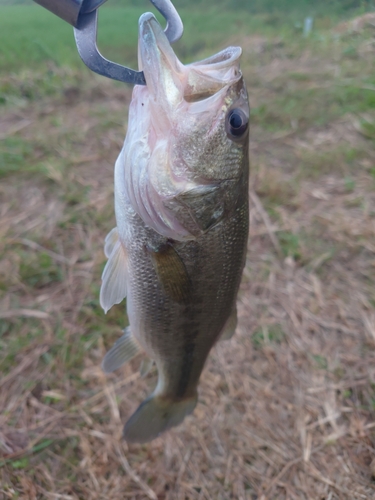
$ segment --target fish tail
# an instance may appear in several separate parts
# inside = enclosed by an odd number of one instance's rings
[[[138,408],[125,425],[123,435],[126,441],[132,443],[143,443],[151,441],[169,429],[180,424],[184,419],[188,415],[194,410],[197,402],[197,394],[192,397],[186,398],[182,400],[175,401],[158,396],[152,396],[145,400]]]

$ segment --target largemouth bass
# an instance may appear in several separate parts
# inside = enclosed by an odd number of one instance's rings
[[[115,210],[117,226],[106,237],[105,250],[108,261],[103,272],[100,300],[105,312],[127,297],[127,312],[130,325],[104,358],[103,371],[111,372],[143,350],[157,365],[158,381],[153,394],[141,404],[124,427],[124,437],[129,442],[148,442],[179,423],[194,410],[197,400],[197,385],[210,349],[219,338],[230,338],[237,324],[236,298],[245,261],[248,232],[248,158],[249,108],[247,95],[239,64],[241,48],[230,47],[203,61],[184,66],[177,58],[160,25],[151,13],[142,15],[139,24],[139,65],[145,76],[147,86],[135,86],[130,107],[128,131],[124,145],[115,166]]]

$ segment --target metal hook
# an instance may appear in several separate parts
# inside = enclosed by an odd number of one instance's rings
[[[97,24],[98,14],[96,9],[91,12],[79,14],[77,25],[74,29],[74,34],[78,51],[80,56],[83,61],[92,71],[112,79],[128,83],[142,85],[146,85],[145,78],[143,72],[134,70],[108,60],[102,56],[97,47],[96,41],[97,35]],[[168,40],[172,43],[180,39],[183,33],[183,23],[178,13],[170,0],[150,0],[167,21],[167,25],[165,31]],[[104,0],[96,0],[100,5]]]
[[[93,71],[109,78],[116,80],[133,84],[145,85],[146,83],[143,72],[136,71],[108,60],[101,55],[97,47],[96,41],[97,35],[97,9],[107,0],[33,0],[69,23],[74,26],[74,32],[77,48],[81,58],[86,65]],[[150,0],[151,2],[167,21],[167,25],[165,31],[168,40],[172,43],[180,39],[183,33],[183,25],[180,17],[170,0]]]

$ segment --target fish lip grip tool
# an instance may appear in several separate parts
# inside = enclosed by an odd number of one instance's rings
[[[77,27],[80,15],[84,15],[92,12],[98,9],[106,0],[33,0],[37,3],[50,11],[73,26]]]
[[[132,84],[147,85],[143,72],[134,70],[111,61],[102,56],[97,47],[97,31],[98,9],[106,0],[33,0],[73,26],[76,44],[80,57],[88,68],[97,73],[108,78]],[[170,0],[151,0],[152,3],[168,22],[165,31],[168,40],[172,43],[180,39],[183,33],[183,25],[180,17]]]

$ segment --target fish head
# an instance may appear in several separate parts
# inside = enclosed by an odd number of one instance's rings
[[[242,178],[247,169],[248,159],[249,105],[245,86],[239,65],[241,47],[230,47],[205,60],[186,65],[179,61],[159,23],[152,14],[146,13],[139,20],[139,69],[143,71],[147,86],[135,86],[130,108],[127,141],[126,162],[132,170],[130,176],[132,204],[145,222],[163,235],[183,239],[182,234],[188,235],[186,228],[180,227],[166,207],[168,200],[196,187],[222,181]],[[162,229],[163,224],[172,230]],[[162,221],[155,223],[155,217]]]

